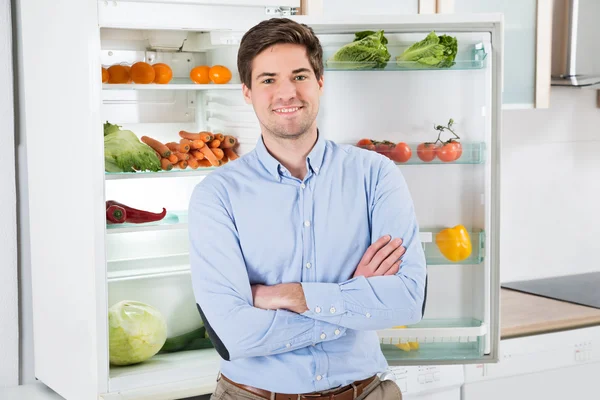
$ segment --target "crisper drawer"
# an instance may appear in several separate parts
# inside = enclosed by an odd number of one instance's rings
[[[378,331],[382,350],[390,365],[418,364],[420,362],[433,360],[440,361],[462,361],[480,359],[484,354],[485,336],[487,332],[487,327],[485,323],[475,319],[425,319],[416,324],[408,327],[399,327]]]

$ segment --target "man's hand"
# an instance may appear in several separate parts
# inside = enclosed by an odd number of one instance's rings
[[[254,307],[269,310],[285,309],[300,314],[308,310],[303,290],[301,284],[297,283],[287,283],[270,286],[260,285],[251,285],[254,303]]]
[[[379,239],[370,246],[364,254],[352,277],[365,276],[366,278],[374,276],[393,275],[399,271],[401,261],[398,260],[405,252],[406,249],[402,246],[402,239],[397,238],[390,241],[390,236],[386,235]]]

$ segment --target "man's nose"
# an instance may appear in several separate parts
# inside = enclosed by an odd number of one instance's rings
[[[285,79],[284,80],[280,80],[278,88],[278,92],[277,94],[280,99],[286,101],[288,100],[296,97],[296,85],[292,81]]]

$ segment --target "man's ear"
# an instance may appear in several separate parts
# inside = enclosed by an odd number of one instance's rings
[[[251,93],[251,89],[246,86],[246,85],[242,83],[242,90],[244,98],[247,104],[252,104]]]
[[[324,80],[324,76],[322,74],[321,76],[317,81],[319,88],[319,92],[321,96],[323,93]]]

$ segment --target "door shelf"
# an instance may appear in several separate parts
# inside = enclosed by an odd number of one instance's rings
[[[116,84],[102,83],[102,90],[241,90],[242,86],[243,85],[235,83],[221,84],[197,84],[187,78],[174,78],[169,84],[137,84],[133,83],[123,84]]]
[[[487,332],[487,324],[475,319],[432,319],[423,321],[412,326],[378,331],[382,350],[388,361],[392,365],[414,361],[416,362],[428,360],[469,360],[482,358],[483,354],[484,338]]]
[[[193,380],[193,394],[210,394],[214,389],[221,359],[214,349],[197,350],[176,352],[172,353],[160,353],[141,363],[128,366],[110,366],[110,373],[109,388],[110,392],[124,391],[142,388],[152,385],[158,385]]]
[[[441,253],[435,241],[436,235],[443,229],[422,229],[420,233],[420,237],[426,257],[427,265],[445,265],[454,264],[469,265],[482,263],[484,259],[485,249],[485,232],[481,230],[472,230],[468,231],[472,246],[472,250],[471,254],[467,259],[457,262],[450,261]]]
[[[107,234],[122,233],[152,231],[174,229],[181,229],[187,227],[187,212],[168,212],[166,216],[160,221],[135,224],[131,223],[113,224],[107,224]]]
[[[410,165],[437,165],[441,164],[450,165],[454,164],[471,165],[483,164],[485,161],[485,154],[486,146],[484,142],[461,142],[462,148],[462,153],[459,159],[447,162],[440,160],[437,156],[431,161],[426,162],[419,158],[417,152],[417,148],[420,143],[408,143],[412,153],[410,159],[405,162],[395,162],[397,166]],[[390,152],[386,151],[381,151],[381,154],[387,157]]]

